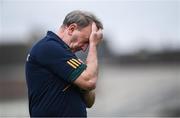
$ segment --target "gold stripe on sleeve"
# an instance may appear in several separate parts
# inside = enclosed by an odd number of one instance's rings
[[[71,63],[77,67],[79,66],[75,61],[71,60],[70,61]]]
[[[81,64],[78,60],[74,59],[71,59],[80,65]]]
[[[71,63],[72,62],[67,61],[68,64],[75,69],[78,68],[76,66]]]

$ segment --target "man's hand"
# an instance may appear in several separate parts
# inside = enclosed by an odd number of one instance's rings
[[[91,108],[93,105],[95,101],[95,92],[93,91],[88,91],[83,94],[85,102],[87,108]]]
[[[92,30],[89,41],[90,41],[90,46],[91,44],[98,45],[100,43],[103,37],[102,29],[99,29],[99,31],[95,23],[93,21],[92,26]]]

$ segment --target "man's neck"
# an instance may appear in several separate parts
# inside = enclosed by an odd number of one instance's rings
[[[61,28],[57,33],[57,34],[60,38],[62,40],[69,46],[70,46],[70,40],[65,37],[64,38],[64,33],[65,32],[61,31]]]

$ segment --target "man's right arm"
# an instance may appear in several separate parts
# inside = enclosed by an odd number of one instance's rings
[[[98,65],[97,50],[97,46],[100,42],[102,39],[102,30],[100,29],[98,30],[94,22],[92,25],[92,32],[89,39],[89,50],[88,55],[86,61],[87,68],[82,73],[74,82],[74,84],[75,84],[79,87],[85,90],[89,91],[95,89],[98,76]]]
[[[98,76],[98,64],[97,53],[97,49],[96,45],[92,45],[90,44],[89,48],[89,52],[87,58],[87,64],[86,62],[87,67],[86,70],[84,70],[80,76],[74,81],[74,85],[75,84],[79,87],[85,90],[89,90],[87,91],[94,89],[95,89],[96,85],[96,83]]]

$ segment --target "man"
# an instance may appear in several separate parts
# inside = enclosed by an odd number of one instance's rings
[[[28,87],[29,107],[30,115],[31,117],[40,116],[50,117],[51,116],[58,117],[56,116],[65,117],[71,117],[69,116],[78,117],[87,117],[86,107],[90,108],[94,103],[95,97],[95,93],[91,90],[95,89],[98,76],[98,68],[97,49],[97,45],[101,42],[102,38],[102,31],[103,27],[101,22],[92,14],[88,12],[82,11],[71,11],[65,18],[62,25],[56,34],[50,31],[48,31],[46,36],[36,44],[32,48],[27,58],[26,67],[26,78]],[[86,63],[84,63],[77,58],[74,53],[81,50],[85,51],[89,47],[88,57],[87,55]]]

